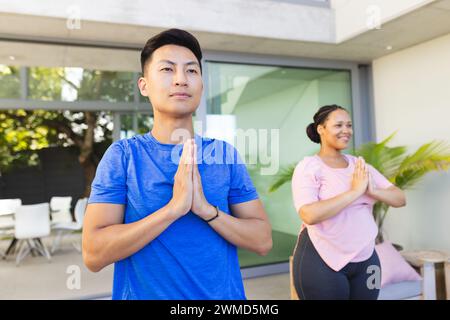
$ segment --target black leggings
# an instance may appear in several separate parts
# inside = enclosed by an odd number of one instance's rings
[[[378,285],[374,286],[369,278],[375,273],[371,271],[377,268],[379,277],[381,277],[381,271],[379,259],[375,251],[368,260],[356,263],[349,263],[343,268],[337,272],[330,268],[319,255],[310,239],[306,227],[299,236],[299,240],[294,254],[293,265],[293,279],[296,291],[301,300],[377,300],[379,292]]]

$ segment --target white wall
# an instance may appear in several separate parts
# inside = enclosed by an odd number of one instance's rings
[[[303,41],[310,41],[330,43],[334,42],[334,26],[333,11],[325,7],[306,6],[298,4],[264,0],[172,0],[168,1],[164,0],[59,0],[24,0],[18,1],[0,0],[0,12],[31,15],[63,19],[79,14],[81,20],[159,28],[169,28],[175,26],[188,30],[235,35]]]
[[[172,0],[168,1],[162,0],[58,0],[24,0],[18,1],[0,0],[0,13],[22,14],[43,17],[65,19],[79,15],[82,21],[90,21],[158,28],[167,28],[175,26],[193,31],[286,40],[328,43],[340,43],[362,33],[369,31],[368,27],[378,20],[378,12],[380,22],[384,23],[437,0],[331,0],[330,7],[320,7],[270,0]],[[2,25],[7,30],[10,25]]]
[[[330,3],[335,12],[335,18],[336,42],[339,43],[354,37],[360,34],[371,30],[380,24],[383,24],[389,21],[435,1],[436,0],[349,0],[331,0]]]
[[[422,144],[435,139],[450,142],[450,34],[381,58],[373,62],[376,133],[379,141],[398,129],[397,135],[391,145],[407,145],[413,152]],[[407,191],[407,204],[405,208],[393,209],[388,216],[386,223],[386,230],[391,241],[399,243],[410,249],[437,249],[450,251],[450,172],[445,173],[432,173],[413,191]]]

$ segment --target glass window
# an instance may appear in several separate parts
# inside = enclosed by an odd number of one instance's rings
[[[153,117],[151,114],[143,113],[125,113],[120,115],[120,139],[130,138],[136,135],[145,134],[151,130],[153,126]]]
[[[320,106],[328,104],[339,104],[351,111],[351,90],[350,71],[236,64],[226,63],[208,62],[207,117],[207,135],[226,140],[233,140],[238,130],[246,136],[246,145],[239,144],[236,138],[235,145],[247,165],[249,171],[268,214],[273,228],[273,249],[267,256],[261,257],[244,250],[239,251],[242,267],[287,261],[294,249],[301,222],[293,206],[290,183],[286,183],[277,192],[269,193],[268,188],[282,171],[278,170],[297,163],[305,156],[318,152],[318,145],[311,142],[306,135],[306,127],[312,120],[313,116]]]
[[[121,114],[120,117],[120,128],[121,126],[120,133],[120,139],[130,138],[136,134],[134,130],[133,129],[133,114]]]
[[[153,123],[154,119],[152,115],[148,114],[138,113],[137,116],[137,123],[138,127],[137,130],[138,134],[145,134],[149,132],[153,127]]]
[[[139,102],[144,103],[149,103],[149,98],[146,96],[144,96],[139,93]]]
[[[133,72],[124,72],[91,70],[79,68],[60,68],[32,67],[28,69],[29,93],[29,98],[34,100],[57,101],[95,101],[118,102],[134,102],[134,89]]]
[[[18,67],[2,65],[0,63],[0,98],[15,99],[20,98],[20,92],[21,88],[20,83],[20,70]]]

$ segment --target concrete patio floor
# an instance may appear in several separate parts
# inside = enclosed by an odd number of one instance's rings
[[[54,253],[50,263],[42,256],[27,256],[17,268],[15,261],[15,257],[11,256],[6,260],[0,259],[0,300],[31,299],[45,300],[50,299],[110,299],[112,283],[113,265],[109,266],[97,273],[92,273],[84,266],[81,254],[76,251],[70,243],[71,239],[67,238],[61,243],[60,250]],[[243,280],[248,300],[289,300],[289,274],[280,274]],[[10,242],[3,240],[0,244],[0,252],[4,252]],[[49,249],[53,238],[48,238],[43,240]]]

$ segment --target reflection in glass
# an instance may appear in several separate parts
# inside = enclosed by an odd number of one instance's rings
[[[238,250],[242,267],[281,262],[286,262],[293,251],[301,223],[292,203],[291,188],[289,183],[273,193],[268,193],[268,187],[280,172],[270,175],[261,174],[266,166],[260,155],[268,155],[274,159],[278,159],[280,167],[298,163],[304,156],[310,155],[318,151],[319,145],[313,143],[307,138],[305,130],[319,107],[328,104],[338,104],[352,111],[350,71],[346,70],[314,69],[207,62],[208,75],[207,110],[208,115],[232,115],[235,119],[235,127],[227,129],[235,132],[221,133],[226,136],[233,135],[238,131],[245,132],[248,144],[243,148],[239,144],[235,144],[242,158],[246,162],[249,172],[268,213],[273,229],[273,248],[269,255],[262,257],[244,250]],[[279,141],[271,141],[271,130],[279,130]],[[207,126],[207,132],[217,132],[216,122],[209,121],[208,124],[216,127]],[[278,152],[272,148],[271,142],[278,143]],[[264,138],[268,139],[262,144]]]
[[[145,134],[149,132],[153,127],[153,125],[154,117],[149,114],[138,113],[137,115],[138,129],[138,134]]]
[[[136,135],[145,134],[151,130],[153,126],[153,118],[150,114],[144,113],[128,113],[120,115],[120,139],[130,138]]]
[[[20,70],[18,67],[2,65],[0,63],[0,98],[11,99],[16,99],[20,98]]]
[[[45,67],[30,67],[28,70],[29,92],[29,98],[34,100],[55,101],[96,101],[119,102],[132,102],[134,99],[134,89],[133,72],[124,72],[91,70],[79,68],[61,68],[55,67],[51,68]]]

